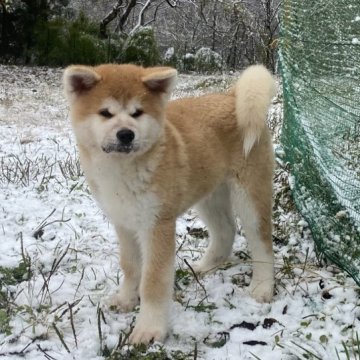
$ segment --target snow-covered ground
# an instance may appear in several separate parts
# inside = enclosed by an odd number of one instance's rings
[[[164,344],[154,344],[149,349],[128,347],[127,341],[136,313],[121,314],[110,311],[105,303],[106,297],[115,292],[122,275],[118,264],[117,241],[112,227],[92,199],[80,168],[68,115],[68,110],[61,88],[61,70],[57,69],[0,66],[0,312],[0,358],[9,359],[208,359],[269,359],[360,359],[360,311],[359,288],[343,272],[329,264],[319,263],[307,225],[297,212],[290,198],[287,170],[279,166],[275,173],[274,236],[276,263],[276,293],[272,304],[258,304],[244,291],[252,275],[245,238],[239,229],[231,260],[217,271],[202,278],[195,278],[185,262],[201,257],[207,242],[207,231],[191,210],[178,220],[177,235],[177,260],[174,301],[171,314],[172,331]],[[226,88],[234,76],[184,76],[180,76],[175,98]],[[270,123],[277,143],[281,116],[281,99],[276,99],[271,110]]]

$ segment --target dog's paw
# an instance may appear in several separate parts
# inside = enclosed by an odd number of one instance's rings
[[[274,290],[274,286],[273,282],[264,281],[260,282],[252,280],[249,287],[248,286],[248,291],[251,297],[253,297],[257,302],[262,303],[268,303],[272,301]]]
[[[194,272],[200,275],[214,271],[220,266],[222,262],[221,261],[215,262],[217,261],[208,261],[205,259],[201,259],[195,262],[191,262],[190,265]]]
[[[151,324],[145,321],[140,320],[136,324],[129,338],[129,342],[133,345],[138,345],[143,344],[147,345],[153,341],[159,342],[163,342],[166,336],[167,330],[166,325],[153,323]]]
[[[120,290],[113,295],[107,300],[107,304],[110,308],[110,309],[121,312],[129,312],[133,310],[140,302],[137,293],[135,294],[128,294],[124,291]]]

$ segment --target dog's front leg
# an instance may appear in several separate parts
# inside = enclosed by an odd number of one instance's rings
[[[141,273],[141,263],[142,263],[139,245],[135,233],[121,226],[115,226],[119,241],[120,259],[120,266],[124,276],[119,290],[110,300],[110,305],[122,312],[127,312],[132,311],[139,302],[139,288]]]
[[[171,304],[174,276],[175,238],[175,220],[158,221],[152,231],[140,239],[143,259],[140,289],[140,312],[137,319],[135,327],[130,337],[131,344],[147,344],[152,341],[163,341],[167,333],[169,309]]]

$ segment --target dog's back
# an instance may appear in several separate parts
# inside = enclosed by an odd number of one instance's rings
[[[169,102],[166,111],[166,125],[168,136],[174,139],[169,142],[172,147],[165,157],[166,169],[171,176],[176,176],[181,184],[181,189],[183,204],[178,211],[182,212],[221,183],[232,177],[238,178],[241,182],[251,184],[252,178],[253,166],[248,164],[253,164],[267,172],[266,178],[271,177],[273,166],[273,154],[270,134],[266,124],[267,109],[275,92],[275,83],[269,72],[262,66],[253,66],[245,70],[233,88],[228,92],[181,99]],[[167,199],[171,193],[168,184],[169,180],[162,171],[160,180]],[[179,196],[175,194],[173,200],[179,201]]]
[[[188,135],[195,131],[204,138],[215,132],[217,137],[221,138],[223,135],[225,143],[231,142],[231,139],[236,139],[239,129],[242,134],[240,141],[243,143],[244,155],[247,156],[253,147],[259,140],[263,132],[266,131],[266,116],[271,100],[275,95],[276,90],[274,79],[265,67],[261,65],[255,65],[248,68],[243,72],[233,88],[228,92],[217,94],[213,94],[197,97],[181,99],[169,102],[167,110],[167,120],[176,126],[180,131],[186,131]]]

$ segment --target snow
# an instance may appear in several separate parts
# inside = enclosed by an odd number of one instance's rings
[[[185,59],[193,59],[194,58],[194,54],[190,53],[186,53],[184,56]]]
[[[170,60],[174,57],[175,53],[174,47],[169,47],[166,51],[164,55],[164,60]]]
[[[68,108],[61,89],[61,69],[0,66],[0,220],[0,267],[15,268],[25,258],[30,259],[32,273],[29,279],[14,285],[2,286],[12,301],[3,305],[11,310],[10,333],[0,332],[0,357],[15,359],[105,359],[106,348],[112,350],[118,345],[119,335],[128,333],[136,313],[122,314],[113,312],[106,306],[106,298],[115,292],[122,277],[118,262],[116,237],[112,227],[96,205],[89,192],[78,163],[75,143],[69,123]],[[340,359],[347,359],[342,342],[351,350],[356,329],[360,328],[359,288],[340,270],[332,266],[322,267],[317,260],[308,225],[295,210],[288,193],[289,182],[293,182],[286,171],[278,167],[275,177],[274,235],[276,264],[276,293],[272,304],[257,304],[247,293],[246,287],[251,279],[251,268],[248,258],[246,241],[241,231],[237,235],[231,259],[221,269],[196,280],[183,259],[190,261],[202,256],[208,240],[193,234],[204,226],[193,211],[186,212],[177,222],[177,270],[182,269],[184,276],[177,276],[171,316],[172,330],[163,347],[170,357],[172,351],[180,350],[193,360],[195,344],[197,344],[197,359],[215,360],[240,359],[303,359],[311,353],[324,360]],[[214,90],[213,86],[202,88],[196,85],[205,83],[218,84],[223,88],[236,77],[193,76],[180,76],[175,98]],[[278,116],[279,111],[274,103],[270,117]],[[160,351],[160,344],[153,344],[149,352]],[[34,232],[43,229],[43,234],[35,237]],[[131,351],[125,344],[121,351]]]

